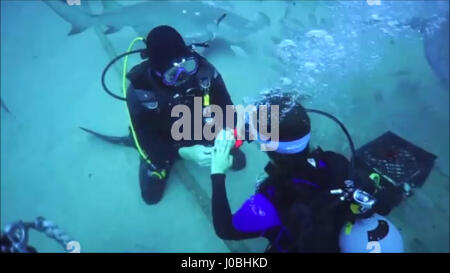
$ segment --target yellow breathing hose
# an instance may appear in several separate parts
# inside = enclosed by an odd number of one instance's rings
[[[128,107],[125,108],[127,108],[128,116],[129,116],[130,126],[133,138],[139,153],[141,156],[147,163],[152,165],[152,163],[149,159],[148,156],[139,144],[133,125]],[[124,61],[122,75],[122,89],[123,95],[126,99],[127,94],[126,81],[127,67],[128,59],[129,55],[126,55]],[[136,37],[131,43],[128,48],[127,52],[130,52],[137,41],[141,41],[145,39],[142,37]]]

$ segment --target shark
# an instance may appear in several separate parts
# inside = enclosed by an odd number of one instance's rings
[[[404,22],[399,23],[399,25],[408,27],[417,32],[422,36],[423,44],[423,50],[424,56],[431,70],[444,88],[448,89],[449,85],[449,51],[450,53],[449,44],[449,17],[448,12],[439,14],[428,18],[414,17]],[[405,75],[401,73],[396,73],[397,76]]]
[[[430,67],[433,72],[437,77],[442,85],[448,90],[449,84],[449,21],[449,17],[447,12],[447,16],[444,21],[440,23],[438,30],[430,34],[425,34],[424,41],[424,54],[427,61]]]
[[[70,5],[64,0],[41,0],[53,11],[72,26],[68,36],[79,34],[94,26],[103,26],[107,29],[103,32],[108,35],[117,32],[124,27],[132,27],[139,36],[145,37],[150,30],[158,25],[169,25],[177,29],[184,38],[187,44],[209,42],[214,46],[215,39],[220,46],[225,44],[232,45],[244,44],[250,35],[259,31],[270,25],[270,18],[262,12],[256,12],[254,18],[248,19],[234,12],[232,7],[225,5],[221,5],[221,1],[142,1],[136,4],[122,5],[115,1],[102,1],[103,9],[102,14],[92,14],[83,7],[83,0],[79,6]]]
[[[441,11],[437,9],[436,13],[430,17],[413,17],[404,21],[399,21],[394,24],[398,27],[407,27],[421,35],[421,38],[423,42],[423,50],[424,56],[431,70],[444,88],[448,89],[449,85],[449,20],[448,5],[446,11]],[[363,23],[369,25],[375,25],[383,21],[376,18]],[[402,73],[395,73],[396,76],[402,76],[407,74],[406,71],[398,71]]]
[[[428,17],[414,17],[404,20],[393,21],[395,27],[414,30],[419,34],[423,42],[423,54],[432,72],[447,90],[449,86],[449,26],[448,3],[444,12],[437,9],[435,15]],[[306,33],[312,29],[329,29],[333,24],[329,17],[324,11],[320,12],[320,3],[311,1],[305,3],[301,2],[301,6],[295,2],[290,2],[287,6],[283,17],[279,20],[279,24],[286,30],[294,31],[298,33]],[[385,26],[387,22],[385,18],[372,18],[370,19],[364,19],[358,23],[368,26],[377,27],[378,25]],[[278,37],[272,37],[273,43],[278,44],[283,41]],[[408,71],[404,71],[395,74],[395,76],[407,75]],[[391,43],[393,43],[395,37],[391,37]]]

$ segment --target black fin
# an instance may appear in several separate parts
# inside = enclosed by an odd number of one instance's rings
[[[91,134],[107,142],[114,144],[121,145],[129,147],[135,147],[135,144],[131,134],[127,136],[122,137],[110,136],[104,135],[86,128],[80,127],[79,128],[86,132]]]
[[[1,98],[0,97],[1,107],[2,108],[8,113],[11,114],[10,110],[8,108]]]
[[[218,26],[220,23],[227,15],[226,13],[222,14],[217,20],[216,25]]]
[[[1,107],[1,108],[5,110],[7,113],[11,115],[15,118],[15,116],[9,109],[0,97]]]

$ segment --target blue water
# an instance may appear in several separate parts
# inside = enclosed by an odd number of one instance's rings
[[[81,33],[69,36],[70,24],[42,1],[1,1],[1,97],[11,113],[1,110],[1,226],[20,219],[28,222],[41,215],[57,224],[81,244],[81,252],[229,252],[234,248],[216,236],[204,203],[199,202],[197,195],[210,196],[209,168],[202,169],[188,162],[178,162],[177,171],[172,174],[163,200],[155,206],[147,206],[140,197],[138,178],[139,157],[135,150],[104,143],[87,135],[77,127],[82,126],[113,135],[127,135],[128,118],[124,104],[109,97],[102,90],[100,78],[104,66],[116,55],[125,51],[137,30],[128,25],[113,34],[103,35],[104,25],[91,26]],[[234,13],[246,18],[253,18],[257,12],[263,12],[270,20],[270,25],[249,35],[239,36],[239,31],[234,32],[234,54],[217,52],[208,59],[220,70],[234,103],[241,103],[265,90],[275,87],[296,91],[305,97],[304,105],[331,112],[345,123],[358,147],[390,130],[436,155],[436,164],[424,186],[392,212],[389,218],[401,231],[407,252],[449,252],[449,89],[433,71],[424,54],[424,33],[437,31],[448,10],[448,1],[382,1],[380,6],[369,6],[366,1],[229,1],[216,4],[226,8],[229,14]],[[232,210],[236,210],[254,191],[255,182],[268,160],[253,144],[243,147],[249,162],[245,170],[227,174],[228,196]],[[345,137],[336,125],[324,118],[312,116],[312,144],[350,156]],[[61,245],[32,230],[29,242],[41,252],[63,252]],[[263,239],[251,239],[237,245],[237,249],[255,252],[263,251],[267,242]],[[81,7],[69,7],[97,14],[108,12],[101,1],[81,1]],[[430,20],[423,33],[401,24],[415,18],[426,18]],[[109,72],[108,83],[113,90],[120,90],[121,84],[118,66]],[[167,14],[147,14],[157,20],[167,19],[175,12],[167,10]],[[140,1],[119,1],[121,5],[132,6]],[[130,63],[135,65],[140,59],[131,56]],[[161,22],[144,25],[148,30]],[[183,2],[188,10],[191,3]],[[205,26],[198,24],[201,32]]]

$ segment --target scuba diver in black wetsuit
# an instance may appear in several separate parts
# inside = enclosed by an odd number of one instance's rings
[[[329,151],[323,151],[319,148],[313,151],[309,150],[310,128],[310,120],[304,108],[289,93],[278,96],[273,94],[259,101],[259,105],[278,105],[281,113],[279,123],[279,139],[276,150],[267,152],[270,160],[265,169],[267,177],[257,185],[256,193],[247,200],[238,211],[232,214],[227,198],[225,183],[225,172],[232,162],[228,152],[233,146],[234,138],[221,137],[216,140],[211,163],[213,225],[217,235],[223,240],[238,240],[259,237],[266,237],[270,243],[265,252],[341,252],[341,244],[345,244],[345,249],[353,250],[365,243],[362,249],[370,245],[357,234],[351,234],[341,240],[342,228],[349,219],[354,219],[356,214],[369,218],[372,214],[366,214],[373,204],[373,196],[351,186],[343,187],[349,180],[352,164],[342,155]],[[401,236],[391,223],[390,229],[379,237],[384,239],[383,246],[388,246],[382,251],[402,251]],[[372,227],[358,223],[358,229],[366,231]],[[268,144],[261,140],[259,133],[255,131],[259,143]],[[349,137],[353,152],[353,143]],[[227,136],[232,134],[226,131]],[[348,137],[348,132],[344,129]]]
[[[194,126],[195,110],[199,110],[205,114],[209,109],[211,105],[217,105],[225,110],[227,105],[233,105],[232,101],[221,76],[212,64],[194,51],[192,46],[187,46],[182,37],[176,30],[169,26],[158,26],[150,31],[145,41],[146,45],[145,49],[130,51],[119,56],[110,62],[103,72],[102,81],[105,91],[113,97],[126,101],[131,121],[130,136],[126,137],[108,137],[82,127],[82,129],[110,142],[136,147],[141,155],[139,177],[142,197],[147,204],[154,204],[160,201],[163,195],[170,169],[176,159],[181,158],[193,161],[202,166],[209,166],[213,142],[202,139],[197,140],[192,133],[190,139],[177,141],[172,138],[171,131],[173,123],[178,119],[171,116],[172,107],[179,105],[184,105],[189,107],[191,115],[191,124]],[[147,60],[132,68],[125,76],[131,83],[127,90],[123,90],[125,98],[120,97],[112,93],[105,85],[105,75],[110,66],[119,59],[126,55],[141,52],[141,57]],[[234,157],[233,170],[239,170],[245,167],[245,155],[237,148],[232,151]],[[194,97],[200,98],[198,108],[194,110]],[[202,116],[202,129],[204,124],[212,120]],[[124,70],[126,70],[126,58]]]

